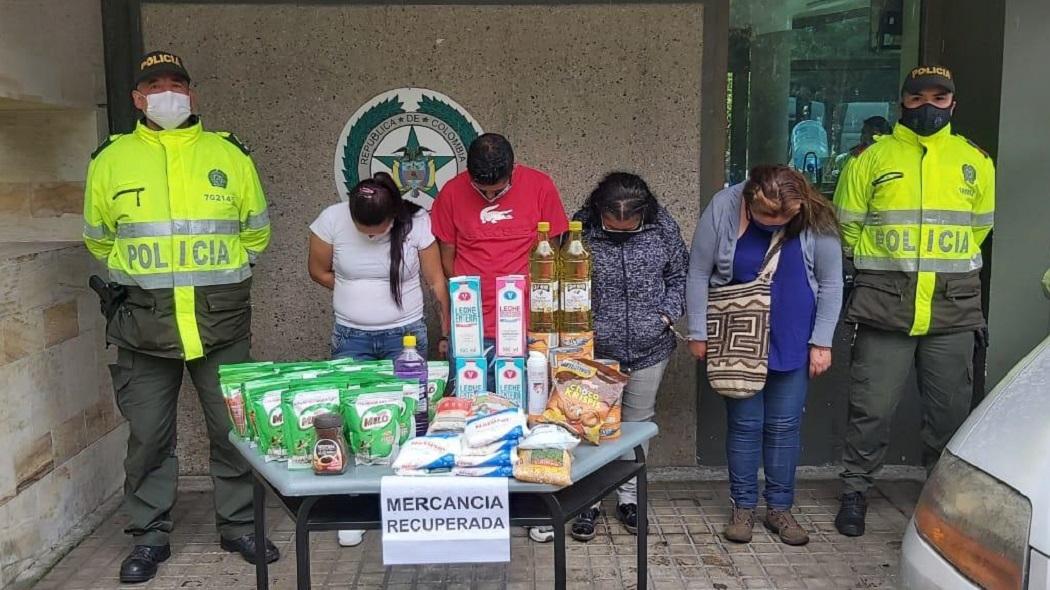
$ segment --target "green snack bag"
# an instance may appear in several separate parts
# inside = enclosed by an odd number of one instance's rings
[[[283,460],[287,458],[287,453],[285,444],[284,421],[282,398],[285,388],[270,388],[253,399],[254,413],[260,452],[269,460]]]
[[[225,375],[230,373],[263,371],[268,370],[272,373],[276,365],[271,361],[255,362],[231,364],[222,365],[217,369],[221,379]]]
[[[246,410],[246,428],[249,440],[257,446],[260,442],[260,432],[258,411],[260,398],[268,392],[276,390],[282,393],[287,387],[288,381],[270,375],[265,378],[252,380],[243,382],[241,390]],[[266,416],[265,412],[260,416]]]
[[[360,366],[361,363],[349,357],[342,357],[344,358],[331,359],[324,362],[331,368],[336,368],[348,366]]]
[[[248,404],[244,394],[244,383],[249,381],[273,375],[271,372],[238,372],[228,374],[224,377],[220,375],[220,388],[227,407],[232,429],[239,438],[249,441],[251,433],[248,422]]]
[[[437,404],[444,396],[448,381],[450,369],[448,361],[428,361],[428,382],[427,386],[428,406],[429,421],[433,422],[435,415]]]
[[[311,454],[316,441],[316,432],[313,426],[313,420],[316,415],[327,413],[340,413],[340,389],[343,382],[326,382],[322,380],[316,380],[293,385],[282,394],[282,407],[284,426],[284,439],[288,454],[288,469],[311,469]]]
[[[418,401],[417,396],[419,386],[415,383],[410,383],[402,386],[402,399],[403,405],[401,417],[399,424],[399,444],[403,445],[411,438],[415,436],[416,425],[415,424],[415,414]]]
[[[403,408],[402,396],[398,393],[360,393],[349,402],[349,418],[347,426],[351,436],[351,446],[354,450],[356,465],[388,465],[393,461],[399,450],[400,415]]]

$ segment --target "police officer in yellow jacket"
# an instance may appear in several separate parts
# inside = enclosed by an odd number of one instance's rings
[[[106,341],[118,347],[118,359],[111,369],[118,406],[131,427],[126,461],[125,509],[130,519],[126,532],[134,536],[135,547],[119,568],[121,582],[143,582],[155,577],[158,565],[170,556],[169,542],[178,473],[175,449],[177,404],[184,368],[188,370],[198,392],[210,440],[210,469],[214,484],[214,505],[221,546],[253,563],[261,546],[268,562],[279,558],[271,542],[255,540],[252,504],[252,478],[249,467],[227,439],[230,423],[218,382],[217,366],[249,360],[251,266],[270,241],[270,228],[265,197],[248,150],[230,133],[205,131],[193,111],[195,96],[180,57],[160,51],[145,55],[138,67],[132,99],[144,116],[132,133],[110,137],[92,156],[86,184],[84,239],[90,251],[107,265],[110,279],[125,296],[108,321]]]
[[[844,491],[835,524],[843,535],[858,536],[864,533],[867,491],[872,485],[874,472],[883,465],[893,416],[913,366],[917,371],[923,411],[921,436],[924,463],[930,470],[948,441],[967,416],[972,398],[974,335],[985,327],[981,302],[981,244],[993,226],[995,169],[989,156],[970,141],[952,132],[950,120],[955,107],[955,84],[950,70],[937,66],[923,66],[910,71],[902,87],[902,116],[890,135],[881,136],[850,163],[839,182],[835,196],[847,256],[856,268],[854,288],[846,309],[846,321],[857,325],[852,355],[849,413],[843,456]]]

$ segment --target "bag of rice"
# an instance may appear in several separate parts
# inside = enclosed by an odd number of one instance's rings
[[[478,455],[460,454],[455,457],[455,466],[460,468],[473,467],[497,467],[504,466],[511,467],[518,462],[517,447],[511,447],[486,455]]]
[[[452,476],[479,477],[501,477],[508,478],[514,476],[514,468],[509,466],[498,466],[494,467],[456,467],[452,469]]]
[[[506,410],[519,408],[518,404],[511,400],[494,394],[488,393],[473,398],[473,404],[471,410],[471,416],[483,416],[501,412]]]
[[[477,447],[471,447],[463,446],[456,456],[483,456],[492,455],[503,451],[516,449],[518,442],[517,440],[506,440],[504,441],[497,441],[488,445]]]
[[[622,393],[628,377],[622,373],[600,363],[585,359],[570,359],[562,362],[557,368],[555,374],[555,386],[547,404],[547,408],[539,418],[537,422],[557,424],[565,427],[585,440],[596,445],[602,440],[604,430],[606,439],[616,438],[620,433],[620,412],[612,410],[622,404]]]
[[[526,415],[519,409],[509,409],[497,413],[468,419],[463,434],[463,442],[465,446],[480,447],[499,441],[511,440],[516,441],[527,434]]]
[[[540,424],[530,429],[530,434],[519,443],[519,449],[552,449],[571,450],[579,444],[579,438],[563,426],[556,424]]]
[[[401,471],[432,471],[452,469],[456,462],[456,455],[460,446],[459,435],[437,435],[435,436],[420,436],[408,440],[400,451],[392,467],[397,474],[401,476]]]
[[[435,409],[435,415],[430,424],[428,434],[447,432],[463,433],[473,400],[463,398],[449,397],[439,401]]]
[[[571,455],[567,450],[553,449],[520,449],[519,454],[519,461],[513,470],[514,477],[520,481],[559,486],[568,486],[572,484],[571,477]]]

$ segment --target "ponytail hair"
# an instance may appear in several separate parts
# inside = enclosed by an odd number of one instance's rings
[[[839,227],[836,213],[829,200],[810,184],[806,177],[791,167],[780,165],[763,165],[752,168],[743,189],[743,196],[748,207],[763,213],[774,215],[794,215],[787,227],[787,237],[798,236],[803,230],[809,230],[819,234],[839,235]]]
[[[391,295],[400,310],[402,306],[401,275],[404,243],[412,228],[412,218],[419,207],[403,200],[401,193],[392,177],[384,172],[378,172],[372,178],[360,181],[349,194],[349,206],[352,219],[361,225],[370,226],[380,225],[388,221],[392,222],[390,233],[390,258],[389,279]]]

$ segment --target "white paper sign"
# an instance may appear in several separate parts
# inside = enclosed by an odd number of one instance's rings
[[[384,565],[455,563],[509,562],[510,554],[508,479],[491,477],[404,477],[388,476],[381,479],[382,536]]]

